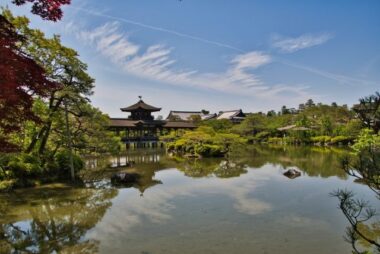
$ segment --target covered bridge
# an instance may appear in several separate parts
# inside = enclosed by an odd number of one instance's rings
[[[110,124],[109,128],[118,134],[126,144],[127,148],[131,145],[137,147],[156,146],[159,140],[159,136],[172,130],[185,129],[194,129],[197,127],[192,122],[186,121],[155,120],[152,114],[153,112],[157,112],[161,110],[161,108],[155,107],[145,103],[139,95],[139,101],[131,106],[121,108],[121,111],[130,113],[128,117],[124,118],[110,118]]]

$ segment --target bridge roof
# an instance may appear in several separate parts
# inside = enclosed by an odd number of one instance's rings
[[[152,112],[160,111],[161,109],[162,108],[158,108],[145,103],[144,101],[140,99],[138,102],[130,106],[123,108],[121,108],[121,111],[126,112],[130,112],[135,111],[141,109]]]

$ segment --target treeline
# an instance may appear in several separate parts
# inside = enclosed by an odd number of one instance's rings
[[[374,135],[380,131],[380,95],[377,91],[375,94],[361,99],[350,109],[345,105],[315,103],[310,99],[305,103],[300,105],[298,109],[289,109],[285,106],[278,112],[272,110],[267,112],[266,114],[261,112],[249,114],[240,124],[234,124],[228,120],[215,120],[195,121],[199,126],[196,131],[188,132],[172,133],[163,137],[162,140],[168,142],[167,147],[170,152],[186,154],[193,156],[223,156],[230,151],[232,146],[244,143],[261,143],[294,144],[333,145],[346,145],[353,144],[363,130],[371,130]],[[224,136],[227,141],[223,141]]]
[[[71,178],[84,166],[80,155],[109,152],[116,152],[119,147],[119,139],[107,130],[109,117],[90,104],[90,97],[93,93],[94,80],[87,72],[87,65],[80,60],[77,52],[61,43],[60,37],[56,35],[48,39],[41,30],[29,28],[29,20],[25,17],[14,17],[9,10],[3,9],[0,19],[0,81],[1,85],[0,106],[0,189],[5,189],[21,186],[30,186],[41,182]]]

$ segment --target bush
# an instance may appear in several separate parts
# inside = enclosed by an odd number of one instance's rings
[[[267,139],[270,135],[270,133],[266,131],[262,131],[255,135],[255,138],[260,141],[266,141]]]
[[[10,175],[17,178],[33,178],[42,175],[43,171],[42,167],[41,166],[41,162],[38,157],[28,154],[22,154],[18,155],[11,156],[6,166],[5,167],[7,171],[10,171]]]
[[[13,180],[8,180],[0,181],[0,192],[6,192],[12,190],[14,188],[16,180],[12,179]]]
[[[354,140],[354,138],[345,136],[337,136],[331,139],[331,144],[339,144],[348,145],[348,144],[353,142]]]
[[[71,174],[70,161],[70,156],[69,151],[64,150],[56,154],[55,159],[56,166],[58,167],[58,171],[57,173],[63,178],[69,178]],[[76,174],[81,170],[84,168],[84,163],[81,158],[77,155],[73,154],[73,161],[75,173]]]
[[[224,156],[225,152],[223,149],[223,147],[219,145],[201,144],[202,145],[198,145],[195,147],[195,151],[196,153],[205,157],[219,157]]]

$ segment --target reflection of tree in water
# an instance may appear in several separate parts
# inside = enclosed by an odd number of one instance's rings
[[[203,159],[187,160],[178,164],[176,167],[181,171],[185,173],[186,176],[194,177],[196,178],[201,177],[205,177],[213,175],[220,178],[224,178],[237,177],[243,174],[247,173],[247,171],[244,164],[239,163],[229,159],[213,159],[209,158],[207,159]]]
[[[353,253],[365,254],[370,252],[361,249],[372,249],[378,253],[380,253],[380,223],[377,219],[378,214],[376,210],[370,202],[361,199],[357,199],[352,191],[346,190],[338,190],[332,193],[332,196],[339,198],[339,206],[350,225],[347,227],[345,239],[352,245]],[[354,159],[347,158],[342,161],[343,168],[346,173],[356,178],[356,181],[367,185],[374,193],[379,200],[380,196],[380,151],[371,149],[359,152],[358,157]]]
[[[284,146],[252,146],[247,149],[245,148],[235,152],[232,156],[240,158],[241,162],[246,164],[250,167],[259,168],[268,163],[280,165],[285,168],[292,167],[296,167],[305,172],[310,176],[317,176],[324,177],[337,176],[346,180],[347,174],[341,168],[339,157],[348,154],[348,151],[343,149],[316,147],[306,147]]]
[[[222,178],[238,177],[239,176],[242,174],[248,173],[247,172],[246,167],[244,164],[240,164],[232,161],[230,160],[222,160],[214,172],[215,176]]]
[[[97,253],[98,242],[93,240],[84,240],[83,238],[88,230],[95,226],[104,215],[107,209],[111,204],[111,199],[116,196],[118,190],[110,189],[86,189],[57,188],[53,189],[25,190],[16,193],[0,196],[0,210],[1,214],[0,223],[0,247],[1,253]]]

